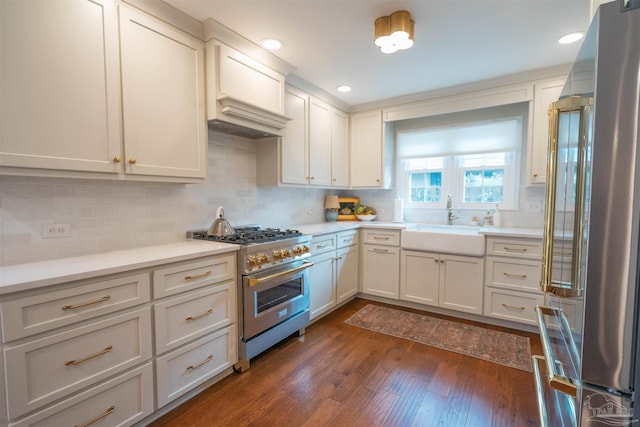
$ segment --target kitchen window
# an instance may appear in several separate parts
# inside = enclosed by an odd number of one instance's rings
[[[505,112],[514,113],[510,110],[498,109],[497,117],[488,120],[455,122],[440,126],[427,126],[423,128],[397,131],[397,140],[399,196],[404,199],[406,207],[446,209],[447,194],[452,194],[454,209],[493,209],[497,204],[503,209],[516,209],[519,186],[518,168],[523,137],[524,114],[508,116]],[[475,116],[467,113],[465,119]]]

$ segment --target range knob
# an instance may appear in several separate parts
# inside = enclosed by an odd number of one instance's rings
[[[295,256],[299,256],[302,255],[303,251],[302,247],[296,246],[293,248],[293,252]]]
[[[273,258],[274,260],[278,260],[282,259],[281,254],[282,253],[278,250],[273,250]]]
[[[249,267],[254,267],[258,266],[258,258],[254,255],[249,255],[247,261]]]
[[[302,253],[308,253],[310,252],[310,248],[306,245],[303,245],[302,248]]]
[[[287,249],[281,249],[280,252],[282,259],[290,258],[291,256],[291,252]]]
[[[259,265],[261,265],[269,263],[269,257],[265,254],[261,253],[263,254],[258,254],[258,261]]]

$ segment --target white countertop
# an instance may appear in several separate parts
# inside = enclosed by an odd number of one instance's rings
[[[78,280],[127,271],[191,259],[203,256],[215,255],[239,250],[239,245],[189,239],[176,243],[89,255],[36,262],[32,263],[0,266],[0,295]]]
[[[123,272],[201,257],[236,251],[241,247],[237,245],[207,241],[187,239],[176,243],[89,255],[4,266],[0,266],[0,295],[105,275]],[[357,221],[339,221],[296,226],[303,234],[318,235],[362,228],[378,228],[402,230],[416,224],[373,221],[369,222]],[[532,238],[542,238],[542,229],[514,228],[479,228],[479,233],[489,236]]]
[[[341,221],[304,225],[293,227],[305,234],[318,235],[343,231],[351,229],[364,228],[381,228],[402,230],[417,225],[417,223],[407,223],[383,222],[374,220],[369,222],[365,221]],[[543,229],[525,228],[480,227],[478,227],[478,232],[487,236],[517,237],[524,238],[542,238]]]

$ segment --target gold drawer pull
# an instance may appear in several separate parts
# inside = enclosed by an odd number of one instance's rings
[[[525,310],[525,307],[523,306],[516,306],[503,303],[502,304],[502,305],[504,308],[511,309],[521,310]]]
[[[79,308],[91,305],[96,304],[110,300],[110,296],[106,294],[106,296],[96,300],[78,304],[74,305],[66,305],[62,307],[62,310],[70,310]]]
[[[387,241],[391,238],[387,237],[384,237],[374,236],[374,240],[380,240]]]
[[[504,249],[505,250],[509,252],[527,252],[527,248],[514,248],[505,246]]]
[[[196,369],[205,364],[213,360],[213,355],[209,355],[206,359],[199,363],[194,365],[187,366],[186,370],[192,370]]]
[[[184,280],[193,280],[201,278],[206,277],[212,274],[212,271],[205,271],[207,272],[197,275],[193,275],[195,276],[189,275],[185,276]]]
[[[114,156],[112,160],[113,160],[114,163],[120,163],[121,161],[121,160],[120,156],[116,155],[117,156]]]
[[[527,275],[515,274],[510,274],[512,273],[503,272],[504,276],[514,278],[521,278],[523,279],[527,278]]]
[[[87,427],[104,418],[111,414],[115,409],[115,405],[112,405],[103,413],[94,418],[86,423],[85,423],[81,425],[74,425],[74,427]]]
[[[386,249],[373,248],[374,251],[377,252],[385,253],[390,252],[388,251],[390,250]]]
[[[105,354],[111,351],[113,347],[114,346],[109,346],[104,349],[94,354],[90,355],[78,360],[70,360],[65,362],[66,367],[67,366],[72,365],[77,365],[81,363],[97,357]]]
[[[137,160],[134,158],[130,158],[128,161],[128,163],[132,165],[136,164]]]
[[[185,319],[187,321],[192,321],[206,316],[212,313],[213,313],[213,309],[209,309],[204,313],[194,316],[190,316]]]
[[[323,245],[318,245],[317,244],[316,249],[322,249],[328,246],[327,245],[327,244]]]

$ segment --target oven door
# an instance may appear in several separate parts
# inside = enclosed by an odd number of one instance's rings
[[[243,287],[243,331],[242,340],[247,340],[309,309],[309,295],[308,268],[314,264],[307,261],[297,261],[285,266],[242,277]]]

